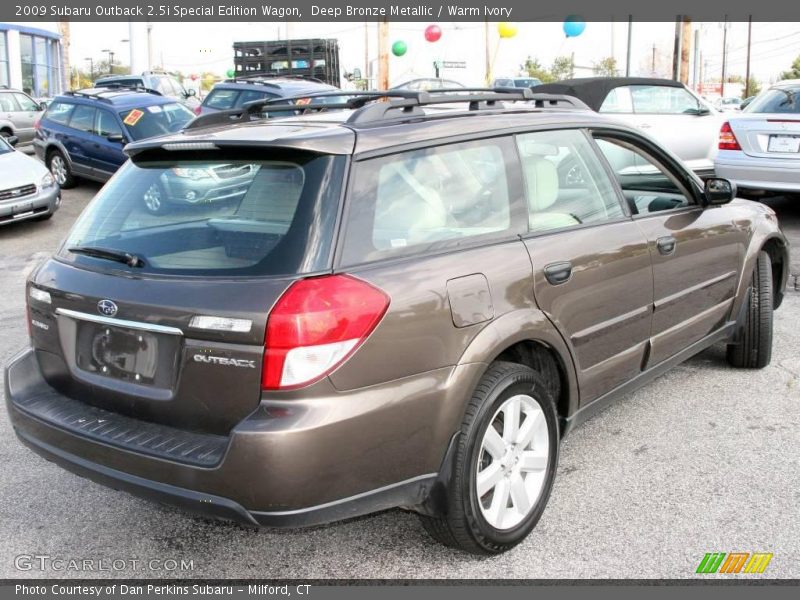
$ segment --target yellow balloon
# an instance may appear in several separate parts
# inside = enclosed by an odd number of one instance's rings
[[[507,39],[515,37],[518,31],[518,28],[515,24],[506,22],[500,22],[497,26],[498,32],[501,38],[505,38]]]

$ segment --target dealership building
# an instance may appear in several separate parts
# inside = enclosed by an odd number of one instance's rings
[[[0,87],[7,87],[21,89],[35,98],[52,97],[66,89],[65,83],[68,79],[68,73],[64,73],[62,40],[57,23],[46,22],[33,24],[21,23],[0,23]]]

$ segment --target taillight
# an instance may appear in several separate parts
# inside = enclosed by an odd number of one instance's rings
[[[391,299],[382,291],[363,281],[347,275],[330,275],[297,281],[288,288],[271,311],[267,323],[262,381],[262,389],[272,390],[297,388],[321,379],[342,363],[362,344],[378,324],[388,308]]]
[[[728,121],[726,121],[721,127],[719,135],[719,150],[742,150],[735,135]]]
[[[202,110],[200,105],[196,105],[193,110],[194,112],[197,116],[201,115]]]

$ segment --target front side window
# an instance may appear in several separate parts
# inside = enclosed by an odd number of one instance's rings
[[[114,115],[106,110],[97,110],[97,123],[94,131],[99,135],[105,137],[116,135],[123,135],[123,132]]]
[[[623,218],[625,214],[610,180],[589,141],[581,130],[564,130],[528,133],[516,137],[521,158],[529,209],[529,225],[531,231],[544,231],[612,221]]]
[[[209,276],[235,276],[292,275],[322,270],[329,264],[340,187],[332,182],[341,181],[344,159],[288,151],[272,152],[261,148],[258,158],[249,154],[205,159],[160,161],[128,161],[99,193],[75,224],[59,254],[62,259],[89,267],[130,269],[143,273]],[[69,251],[79,247],[104,249],[135,254],[143,263],[134,267],[92,257],[89,252]]]
[[[671,171],[642,149],[629,143],[613,139],[601,138],[596,140],[599,147],[614,171],[626,201],[633,215],[642,215],[687,207],[695,204],[694,199]]]
[[[268,98],[273,98],[277,96],[273,95],[264,92],[251,90],[247,90],[242,92],[236,103],[237,106],[243,106],[250,102],[261,100]]]
[[[180,103],[174,103],[153,105],[126,110],[118,114],[133,140],[138,140],[179,131],[195,116],[192,112]]]
[[[21,110],[25,112],[33,112],[39,110],[38,104],[25,94],[15,93],[14,96]]]
[[[392,256],[414,254],[443,246],[456,246],[484,239],[494,239],[520,232],[519,220],[512,219],[512,207],[520,192],[511,180],[515,157],[509,139],[503,138],[421,149],[362,162],[356,166],[355,182],[351,196],[343,259],[346,264],[357,264]]]
[[[206,107],[219,110],[224,110],[233,108],[235,104],[236,99],[240,92],[238,90],[222,89],[215,89],[207,97],[204,103]]]
[[[699,102],[693,95],[683,88],[667,86],[647,85],[635,85],[630,87],[634,112],[639,113],[670,114],[697,114],[700,108]]]

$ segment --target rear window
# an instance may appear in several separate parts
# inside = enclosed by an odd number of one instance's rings
[[[97,268],[126,269],[141,273],[214,276],[289,275],[319,271],[329,264],[344,158],[283,151],[273,159],[265,159],[263,150],[258,158],[241,156],[225,159],[127,163],[109,182],[86,209],[70,233],[59,255],[65,260]],[[134,254],[144,261],[144,266],[134,267],[69,251],[76,246],[107,249]]]
[[[522,231],[528,218],[523,214],[512,215],[514,208],[526,210],[520,203],[522,192],[519,180],[515,177],[517,165],[514,148],[508,139],[504,138],[422,149],[362,162],[357,165],[344,245],[343,264],[355,264],[401,255],[417,254],[443,247],[452,247],[505,237]]]
[[[800,113],[800,105],[798,96],[800,95],[800,87],[787,88],[773,88],[765,92],[752,101],[744,111],[750,113]]]
[[[221,110],[229,109],[234,107],[234,104],[240,91],[236,90],[217,89],[211,91],[203,103],[205,107]]]
[[[59,124],[67,125],[75,106],[74,104],[73,104],[56,101],[50,104],[44,117],[42,117]]]
[[[133,140],[138,140],[179,131],[195,116],[191,111],[181,104],[177,103],[168,103],[128,109],[118,114]]]

